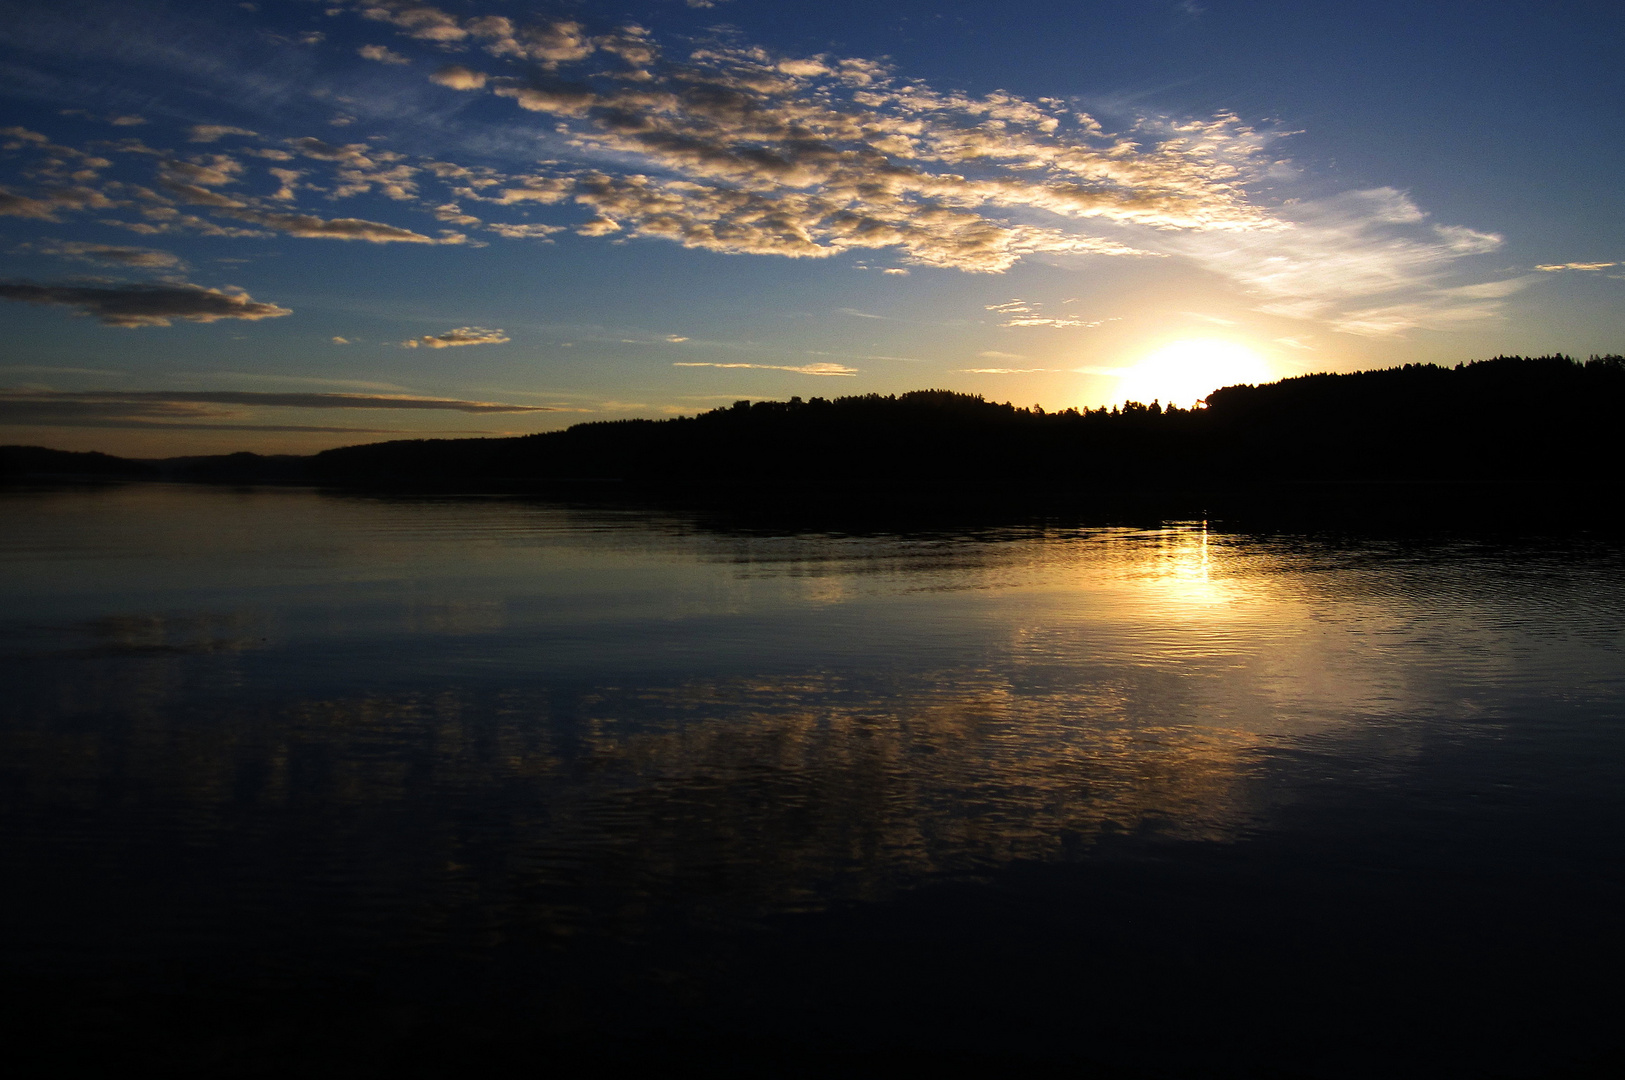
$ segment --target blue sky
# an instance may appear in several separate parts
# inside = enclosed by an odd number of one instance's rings
[[[297,451],[420,433],[527,433],[590,419],[685,414],[735,400],[949,388],[1054,409],[1140,398],[1187,399],[1224,382],[1509,352],[1625,352],[1625,85],[1618,5],[1153,2],[962,4],[655,0],[633,4],[304,0],[126,3],[0,3],[0,198],[1,440],[151,456],[238,449]]]

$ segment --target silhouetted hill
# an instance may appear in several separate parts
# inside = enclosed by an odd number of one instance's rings
[[[512,438],[395,441],[332,449],[307,458],[240,454],[146,462],[18,447],[0,449],[0,468],[9,474],[72,472],[242,482],[301,482],[422,488],[613,481],[656,493],[707,490],[778,500],[836,492],[907,495],[926,490],[1019,497],[1024,492],[1079,494],[1138,491],[1205,491],[1309,482],[1536,483],[1619,482],[1618,423],[1625,410],[1625,358],[1606,355],[1583,363],[1560,356],[1505,357],[1448,368],[1424,364],[1346,374],[1314,374],[1258,386],[1232,386],[1213,392],[1204,409],[1186,410],[1133,403],[1120,408],[1047,413],[944,390],[736,404],[690,418],[583,423],[562,431]]]
[[[1422,365],[1347,374],[1315,374],[1259,386],[1227,387],[1209,396],[1207,408],[1190,411],[1131,403],[1122,408],[1045,413],[942,390],[779,402],[741,402],[691,418],[587,423],[562,431],[509,439],[414,440],[341,448],[315,455],[311,475],[330,481],[378,480],[444,482],[463,477],[539,480],[615,479],[659,486],[704,484],[854,486],[929,484],[1110,488],[1299,481],[1510,481],[1575,476],[1616,459],[1614,427],[1625,406],[1625,359],[1610,356],[1581,363],[1556,357],[1506,357],[1450,368]]]
[[[0,478],[32,477],[135,478],[155,478],[158,474],[157,468],[150,463],[122,458],[98,452],[71,452],[32,446],[0,445]]]
[[[1625,403],[1625,356],[1595,357],[1583,364],[1560,355],[1536,358],[1504,357],[1448,368],[1421,364],[1348,374],[1313,374],[1260,386],[1227,387],[1212,394],[1201,417],[1202,442],[1225,468],[1250,479],[1476,480],[1567,481],[1597,476],[1619,480],[1618,426]]]

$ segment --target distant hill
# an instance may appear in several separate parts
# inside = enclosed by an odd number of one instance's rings
[[[1625,357],[1596,357],[1582,364],[1562,356],[1506,357],[1448,368],[1424,364],[1347,374],[1315,374],[1259,386],[1229,386],[1209,396],[1206,409],[1186,410],[1131,403],[1121,408],[1044,413],[943,390],[839,398],[738,403],[691,418],[586,423],[561,431],[510,439],[408,440],[329,450],[311,458],[311,476],[326,480],[452,481],[460,477],[531,479],[609,478],[661,486],[701,484],[855,486],[931,483],[1086,487],[1175,486],[1282,481],[1505,481],[1577,476],[1580,471],[1617,464],[1619,418],[1625,414]]]
[[[33,446],[0,445],[0,478],[33,477],[45,478],[54,477],[125,479],[158,477],[160,471],[152,463],[122,458],[98,452],[69,452]]]
[[[690,418],[583,423],[566,430],[513,438],[393,441],[333,449],[305,458],[241,454],[145,462],[24,447],[0,447],[0,474],[156,475],[179,479],[424,487],[614,481],[655,490],[722,488],[746,494],[942,488],[966,491],[1191,489],[1304,482],[1572,482],[1595,478],[1619,481],[1621,416],[1625,416],[1625,356],[1601,356],[1582,362],[1558,356],[1506,357],[1448,367],[1416,365],[1346,374],[1313,374],[1264,385],[1225,387],[1195,411],[1132,403],[1120,408],[1047,413],[944,390],[840,398],[738,403]]]

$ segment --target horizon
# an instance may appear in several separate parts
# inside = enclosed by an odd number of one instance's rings
[[[1028,407],[971,393],[938,387],[924,387],[892,394],[865,393],[825,397],[792,395],[786,399],[741,399],[691,415],[581,420],[567,427],[528,434],[533,435],[557,434],[583,426],[637,422],[658,424],[710,415],[724,417],[755,406],[788,407],[784,410],[768,409],[781,415],[808,409],[835,421],[835,411],[849,404],[891,403],[902,407],[918,403],[908,399],[930,399],[926,405],[944,406],[954,399],[1008,412],[1009,417],[1039,417],[1056,420],[1128,416],[1147,413],[1172,417],[1206,412],[1213,407],[1212,398],[1238,391],[1266,391],[1290,383],[1313,379],[1397,375],[1408,377],[1427,371],[1458,373],[1480,366],[1494,367],[1491,385],[1500,384],[1498,392],[1504,404],[1535,390],[1529,378],[1550,378],[1552,365],[1557,364],[1577,374],[1586,369],[1625,370],[1625,354],[1594,354],[1583,360],[1560,352],[1535,356],[1505,355],[1447,365],[1432,363],[1399,365],[1346,372],[1312,372],[1259,383],[1241,383],[1222,386],[1186,407],[1176,403],[1144,402],[1132,399],[1109,405],[1045,410],[1041,403]],[[49,454],[102,454],[116,459],[154,465],[239,456],[279,456],[312,457],[328,451],[358,450],[403,441],[436,441],[436,435],[337,444],[308,454],[273,453],[268,455],[241,449],[212,453],[138,457],[127,455],[106,455],[105,451],[63,451],[57,448],[0,443],[0,451],[43,451]],[[1336,395],[1313,404],[1277,397],[1276,402],[1287,405],[1282,414],[1308,408],[1338,408]],[[233,402],[240,395],[204,392],[177,396],[185,400]],[[298,399],[304,407],[323,407],[315,398],[342,398],[347,395],[298,394],[282,396]],[[1580,404],[1582,399],[1559,400],[1551,397],[1543,404],[1565,410]],[[461,439],[516,439],[527,435],[464,435]],[[90,401],[112,396],[86,392],[73,400]],[[1413,395],[1394,394],[1390,383],[1389,398],[1395,406]],[[942,410],[942,419],[951,424],[952,409]],[[1524,453],[1534,451],[1535,443],[1525,443]],[[398,398],[405,406],[420,399]],[[1583,400],[1596,404],[1589,391]],[[1482,389],[1486,384],[1479,380],[1475,388]],[[1568,388],[1570,396],[1578,388]]]
[[[694,415],[730,402],[901,393],[924,385],[1052,411],[1156,400],[1186,407],[1220,385],[1510,354],[1616,354],[1625,335],[1625,221],[1618,184],[1625,120],[1609,107],[1623,20],[1598,5],[1553,20],[1518,5],[1197,5],[893,5],[885,14],[839,2],[790,15],[757,0],[591,3],[270,2],[222,7],[88,1],[44,9],[10,0],[0,40],[9,121],[0,132],[0,220],[9,261],[0,288],[8,351],[0,370],[0,443],[154,458],[226,452],[297,453],[399,438],[522,435],[595,420]]]

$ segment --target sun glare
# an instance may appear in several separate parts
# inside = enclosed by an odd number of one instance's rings
[[[1214,390],[1227,385],[1267,381],[1274,378],[1266,361],[1246,346],[1220,339],[1188,339],[1171,343],[1150,354],[1120,376],[1115,396],[1118,401],[1158,402],[1188,409]]]

